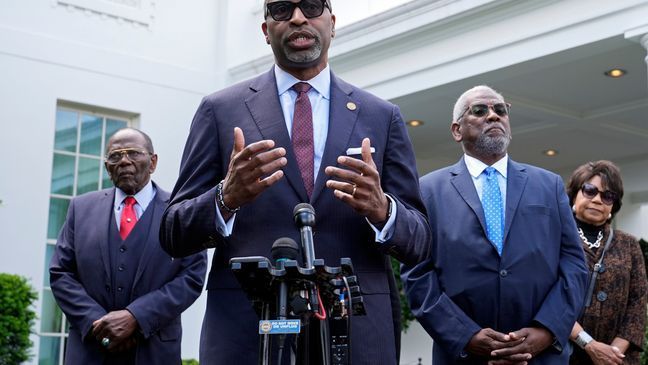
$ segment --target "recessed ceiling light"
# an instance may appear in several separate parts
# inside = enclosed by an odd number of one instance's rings
[[[543,154],[549,157],[553,157],[557,155],[558,153],[558,151],[553,149],[548,149],[544,151],[543,150]]]
[[[423,125],[424,123],[423,121],[419,120],[409,120],[406,124],[412,127],[418,127]]]
[[[605,75],[612,78],[619,78],[623,76],[627,73],[625,70],[618,68],[614,68],[605,72]]]

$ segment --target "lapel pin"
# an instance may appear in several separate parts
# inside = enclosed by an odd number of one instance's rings
[[[351,111],[355,111],[357,109],[357,105],[356,104],[352,102],[348,102],[346,105],[347,109],[349,109]]]

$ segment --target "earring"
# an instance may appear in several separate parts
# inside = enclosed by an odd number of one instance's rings
[[[612,218],[612,214],[610,213],[608,216],[608,220]]]
[[[576,204],[572,205],[572,212],[575,213],[576,213],[576,206],[575,205]]]

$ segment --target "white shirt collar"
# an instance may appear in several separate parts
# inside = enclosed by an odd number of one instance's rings
[[[464,159],[467,168],[472,177],[477,178],[481,175],[484,170],[489,166],[480,160],[471,156],[464,154]],[[508,154],[504,154],[506,155],[491,166],[494,168],[505,178],[507,177],[508,157]]]
[[[278,95],[282,95],[287,91],[295,84],[299,82],[307,82],[323,97],[328,100],[330,100],[330,90],[331,78],[329,64],[315,77],[309,80],[300,80],[296,78],[276,65],[275,65],[274,69],[277,85]]]
[[[147,207],[153,198],[155,194],[155,190],[152,183],[152,180],[149,179],[148,183],[138,192],[134,195],[133,195],[137,202],[142,208],[142,210],[146,210]],[[115,190],[115,199],[114,204],[116,209],[121,205],[123,201],[128,195],[120,189],[116,187]]]

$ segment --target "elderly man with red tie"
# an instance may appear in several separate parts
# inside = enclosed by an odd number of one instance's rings
[[[206,257],[203,252],[176,261],[161,249],[158,234],[162,214],[170,195],[150,180],[150,176],[155,170],[158,159],[148,135],[136,129],[128,128],[117,131],[108,141],[105,166],[115,187],[78,196],[71,201],[66,220],[58,238],[55,252],[50,263],[50,283],[56,300],[70,323],[70,328],[65,357],[65,364],[147,364],[180,363],[181,327],[180,314],[195,301],[201,292],[206,270]]]

